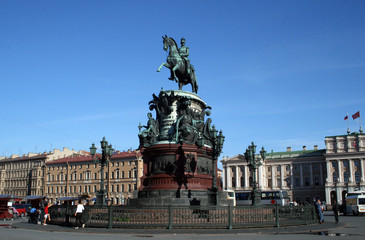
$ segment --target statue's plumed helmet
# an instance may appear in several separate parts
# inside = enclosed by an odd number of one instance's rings
[[[183,38],[185,37],[181,38],[181,42],[185,42],[185,38]]]

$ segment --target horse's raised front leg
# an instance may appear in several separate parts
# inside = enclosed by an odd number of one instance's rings
[[[158,67],[157,72],[160,72],[161,69],[164,65],[166,68],[170,68],[170,65],[168,63],[164,62],[159,66],[159,69]]]

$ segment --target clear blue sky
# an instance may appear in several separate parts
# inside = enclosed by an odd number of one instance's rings
[[[162,35],[167,34],[179,42],[181,37],[186,37],[186,44],[190,49],[190,61],[195,66],[199,87],[199,96],[213,108],[211,116],[216,127],[223,130],[226,140],[222,156],[233,156],[243,152],[252,141],[268,150],[285,151],[288,145],[297,151],[304,145],[311,150],[315,144],[324,149],[324,136],[346,134],[345,113],[353,114],[358,111],[365,116],[365,1],[307,1],[110,1],[56,1],[0,0],[0,155],[22,154],[66,147],[78,150],[88,150],[92,143],[98,143],[104,135],[117,150],[135,149],[139,145],[137,124],[146,124],[152,92],[158,94],[161,88],[174,90],[178,88],[177,84],[168,80],[170,70],[163,68],[159,74],[155,70],[167,59],[162,47]],[[354,120],[350,117],[350,127],[352,131],[359,131],[359,119]],[[184,90],[192,91],[189,84]]]

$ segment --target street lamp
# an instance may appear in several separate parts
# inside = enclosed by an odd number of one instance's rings
[[[92,158],[95,162],[100,163],[101,167],[101,173],[100,190],[96,193],[97,197],[96,202],[97,205],[106,205],[105,200],[104,178],[104,168],[110,159],[113,154],[114,149],[113,149],[111,143],[109,146],[108,143],[105,139],[105,137],[104,136],[101,142],[100,141],[101,145],[102,153],[101,158],[96,155],[96,149],[97,149],[94,142],[90,148],[90,153],[92,157]],[[94,160],[94,156],[96,156],[96,159]]]
[[[253,176],[253,180],[252,201],[252,205],[254,206],[261,205],[261,193],[258,188],[257,175],[257,168],[262,165],[260,159],[255,157],[256,148],[257,146],[252,141],[251,145],[249,145],[244,154],[246,160],[249,167],[250,171]],[[266,157],[266,152],[263,147],[261,148],[260,155],[263,162]]]
[[[222,130],[219,131],[219,135],[217,130],[214,125],[213,125],[210,131],[211,132],[210,136],[205,136],[207,139],[209,143],[210,141],[212,152],[212,162],[213,166],[212,177],[212,185],[211,190],[217,193],[218,189],[216,182],[217,177],[216,174],[217,168],[216,170],[216,165],[217,159],[222,151],[223,145],[225,138],[222,133]],[[198,146],[203,148],[205,139],[201,136],[198,140]]]

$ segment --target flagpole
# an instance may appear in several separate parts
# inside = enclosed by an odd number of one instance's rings
[[[360,113],[359,115],[359,119],[360,127],[359,132],[362,133],[363,131],[362,127]],[[360,112],[360,111],[359,110],[359,112]]]
[[[348,113],[348,111],[346,117],[347,115],[347,120],[346,118],[347,122],[347,133],[350,134],[351,130],[350,132],[349,124],[349,120],[348,115],[349,117]]]

